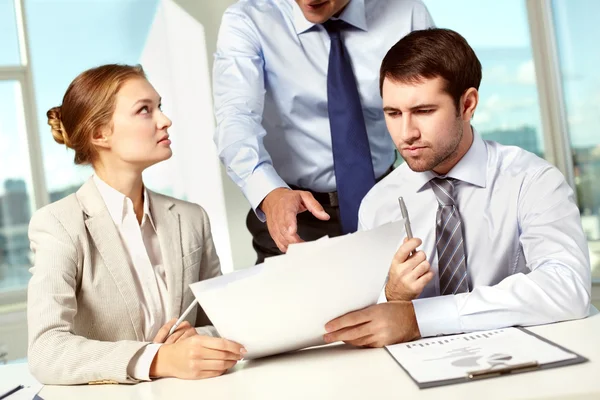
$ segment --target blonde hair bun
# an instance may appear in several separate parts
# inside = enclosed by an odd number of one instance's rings
[[[61,119],[61,106],[51,108],[47,113],[48,120],[48,124],[51,128],[51,131],[54,139],[57,143],[62,144],[69,146],[68,139],[64,126]]]

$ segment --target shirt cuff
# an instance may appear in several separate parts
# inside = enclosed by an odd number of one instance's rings
[[[162,344],[158,343],[159,344],[150,344],[139,350],[136,354],[130,361],[127,369],[128,375],[137,380],[144,381],[150,381],[150,371],[151,365],[159,349]]]
[[[377,301],[377,304],[385,303],[388,301],[385,292],[385,285],[384,283],[384,287],[381,291],[379,297]],[[386,280],[386,285],[387,283],[387,278]]]
[[[272,165],[268,164],[263,164],[257,168],[246,181],[242,189],[244,195],[250,203],[257,216],[262,222],[266,222],[266,217],[262,210],[260,210],[259,205],[268,194],[275,189],[280,187],[289,188],[289,187],[279,176],[274,169]]]
[[[455,334],[463,332],[460,321],[457,304],[454,295],[441,296],[416,299],[412,301],[421,337],[429,337],[444,334]]]

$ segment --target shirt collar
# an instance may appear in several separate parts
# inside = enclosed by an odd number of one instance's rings
[[[95,174],[92,176],[99,191],[116,226],[121,226],[124,219],[127,213],[127,200],[132,201],[123,194],[106,183]],[[148,219],[155,231],[156,230],[150,209],[150,199],[148,195],[148,192],[144,186],[143,216],[142,225]]]
[[[451,170],[445,176],[450,177],[482,188],[486,187],[487,165],[487,149],[484,141],[478,134],[473,127],[473,143],[467,152]],[[411,174],[413,178],[414,190],[418,193],[431,179],[440,176],[432,171],[426,171],[424,172],[414,172]]]
[[[349,24],[364,31],[367,31],[367,26],[365,6],[365,0],[350,0],[338,18]],[[306,19],[297,3],[293,0],[288,0],[292,2],[293,16],[293,22],[297,34],[301,34],[306,32],[316,25]]]
[[[151,201],[147,190],[145,186],[144,187],[144,191],[143,214],[142,225],[147,217],[155,232],[157,230],[156,229],[152,216],[150,209],[150,203]]]

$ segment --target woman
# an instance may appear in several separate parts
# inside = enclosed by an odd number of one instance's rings
[[[200,309],[167,338],[169,330],[194,298],[188,287],[190,283],[221,275],[219,261],[214,248],[208,217],[200,206],[155,193],[145,188],[141,174],[147,167],[172,157],[168,132],[171,122],[161,111],[160,97],[147,80],[141,66],[106,65],[83,72],[70,84],[61,106],[50,109],[47,114],[54,139],[75,151],[75,164],[92,164],[95,174],[76,193],[38,210],[30,220],[29,235],[34,259],[28,291],[29,366],[34,376],[44,384],[134,383],[154,377],[202,378],[221,375],[241,358],[245,350],[237,343],[211,336],[213,327],[193,328],[210,322]]]

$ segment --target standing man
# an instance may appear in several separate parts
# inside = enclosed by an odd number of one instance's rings
[[[217,126],[215,140],[220,157],[233,181],[240,187],[252,206],[246,222],[260,263],[267,257],[287,252],[288,244],[356,231],[360,201],[376,182],[391,171],[395,158],[394,146],[386,129],[379,90],[377,70],[388,48],[411,31],[429,28],[434,24],[422,0],[240,0],[225,12],[219,33],[214,68],[214,97]]]

